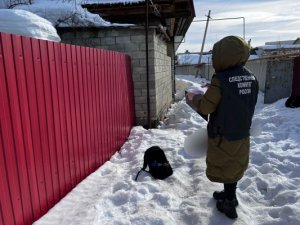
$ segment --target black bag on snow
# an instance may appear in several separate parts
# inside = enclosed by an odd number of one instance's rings
[[[286,100],[285,105],[287,107],[292,108],[296,108],[300,107],[300,96],[291,96]]]
[[[147,172],[151,174],[153,178],[162,180],[168,177],[173,174],[173,170],[167,159],[163,150],[158,146],[153,146],[146,150],[146,151],[144,155],[144,162],[143,166],[139,172],[137,174],[135,180],[136,181],[141,171],[143,171]],[[146,169],[148,166],[149,170],[147,171]]]

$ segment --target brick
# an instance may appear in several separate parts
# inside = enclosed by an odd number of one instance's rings
[[[116,42],[115,37],[103,37],[105,38],[101,38],[101,43],[105,45],[107,44],[108,45],[112,45],[116,44]]]
[[[143,113],[147,111],[147,104],[136,104],[135,107],[136,107],[136,111],[142,112]]]
[[[97,37],[100,38],[105,37],[106,36],[106,32],[103,30],[99,30],[97,34]]]
[[[116,39],[116,43],[119,44],[127,44],[125,45],[130,44],[131,41],[130,36],[119,36],[115,37]]]
[[[120,33],[119,30],[113,29],[111,31],[110,29],[109,35],[115,37],[120,36],[121,31]]]
[[[126,50],[132,52],[132,51],[137,52],[141,51],[140,50],[139,45],[130,41],[126,43],[124,43],[125,47]]]
[[[141,97],[142,95],[142,89],[135,89],[134,92],[134,96],[137,97]]]
[[[145,73],[146,71],[146,67],[134,67],[136,68],[132,68],[133,73]]]
[[[125,52],[125,48],[124,45],[120,44],[116,44],[114,45],[110,45],[111,49],[117,51],[121,52]]]
[[[74,39],[75,37],[75,33],[73,32],[60,32],[59,35],[61,39],[65,41],[65,40],[70,39]]]
[[[133,36],[130,37],[131,41],[137,43],[137,44],[141,42],[145,42],[145,36],[143,35],[138,35],[136,36],[137,35]]]
[[[146,82],[135,82],[134,85],[135,88],[139,89],[143,89],[147,88]]]
[[[141,96],[139,97],[135,97],[135,103],[137,104],[146,103],[147,101],[147,97],[145,96]]]

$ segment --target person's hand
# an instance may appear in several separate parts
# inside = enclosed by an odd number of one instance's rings
[[[195,94],[190,92],[189,92],[186,94],[186,98],[190,101],[192,101],[193,98]]]
[[[210,84],[208,83],[206,83],[200,86],[203,88],[206,87],[206,88],[210,87]]]

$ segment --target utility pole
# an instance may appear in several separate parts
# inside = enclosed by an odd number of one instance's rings
[[[148,129],[151,128],[151,119],[150,112],[151,114],[150,103],[150,97],[149,72],[149,55],[148,38],[149,20],[149,0],[146,0],[145,3],[145,24],[145,32],[146,56],[146,76],[147,94],[147,123]]]
[[[211,10],[209,10],[207,17],[205,30],[204,35],[202,42],[201,51],[199,56],[198,65],[202,64],[201,63],[202,56],[205,42],[207,32],[208,24],[209,23]],[[196,78],[198,76],[200,68],[199,67],[196,74]]]
[[[232,17],[230,18],[224,18],[214,19],[210,18],[210,21],[217,21],[226,20],[239,19],[243,19],[243,39],[246,40],[245,37],[245,17]],[[205,20],[195,20],[192,22],[203,22],[207,20]]]
[[[206,36],[207,32],[208,24],[209,23],[211,10],[209,10],[207,18],[205,30],[204,35],[202,42],[202,45],[199,59],[198,64],[202,63],[201,62],[201,60],[202,56],[205,43]]]

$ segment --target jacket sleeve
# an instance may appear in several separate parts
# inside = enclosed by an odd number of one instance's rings
[[[199,112],[205,115],[207,115],[213,113],[216,109],[221,99],[221,87],[220,82],[217,78],[213,77],[211,81],[211,82],[210,86],[206,92],[203,96],[197,95],[194,96],[192,102],[193,100],[193,104],[198,111]]]

